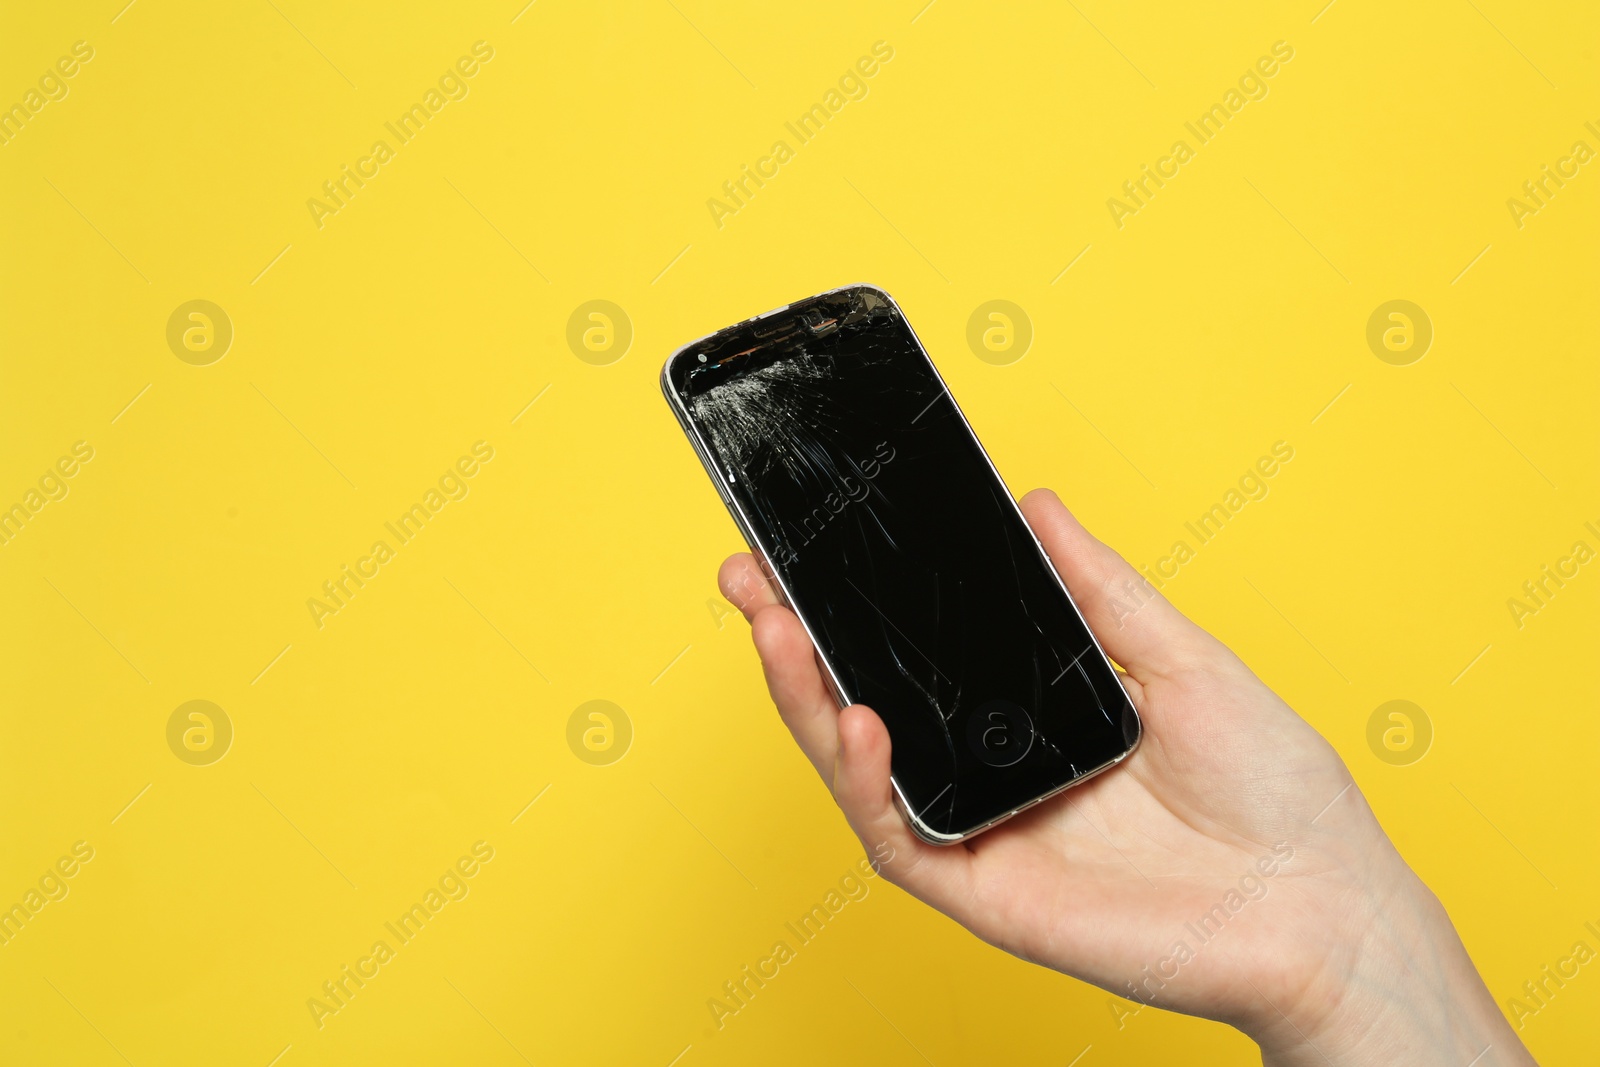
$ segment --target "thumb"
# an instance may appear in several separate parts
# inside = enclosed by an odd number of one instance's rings
[[[1020,503],[1025,516],[1101,646],[1139,682],[1195,663],[1208,652],[1209,636],[1181,613],[1121,556],[1088,532],[1049,489],[1038,489],[1027,494]]]
[[[966,848],[933,846],[916,837],[895,805],[891,777],[891,743],[889,733],[875,712],[863,705],[852,705],[839,713],[838,748],[832,785],[835,799],[859,839],[880,865],[880,874],[935,907],[966,922],[959,908],[973,894],[973,853]]]

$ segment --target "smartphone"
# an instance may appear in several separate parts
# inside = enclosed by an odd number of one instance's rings
[[[866,703],[883,719],[892,740],[892,784],[898,808],[919,838],[938,845],[960,842],[1126,759],[1140,740],[1140,721],[1115,672],[899,306],[881,288],[859,285],[828,291],[737,324],[677,349],[663,367],[662,390],[723,501],[778,593],[804,624],[839,706]]]

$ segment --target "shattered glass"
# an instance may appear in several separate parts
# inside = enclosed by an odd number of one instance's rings
[[[869,704],[883,719],[892,737],[894,781],[919,833],[931,840],[949,840],[973,832],[1123,757],[1137,740],[1139,722],[1114,672],[1090,635],[897,306],[877,289],[858,287],[819,296],[729,329],[683,351],[669,367],[666,386],[676,392],[742,527],[786,588],[846,701]]]

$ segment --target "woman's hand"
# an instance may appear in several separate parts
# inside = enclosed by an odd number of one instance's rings
[[[1144,741],[1123,764],[959,846],[934,847],[913,836],[891,801],[889,735],[874,711],[860,704],[840,711],[824,686],[812,645],[799,620],[778,601],[750,554],[735,555],[723,565],[719,585],[750,621],[770,691],[784,720],[865,845],[893,847],[883,875],[1001,949],[1146,1004],[1229,1022],[1259,1041],[1267,1064],[1434,1063],[1478,1067],[1532,1062],[1478,976],[1442,907],[1395,851],[1335,750],[1223,645],[1189,620],[1076,521],[1052,492],[1036,490],[1021,502],[1024,512],[1105,651],[1127,672],[1121,678],[1144,723]]]

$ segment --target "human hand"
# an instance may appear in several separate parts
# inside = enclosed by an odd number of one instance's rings
[[[1481,1066],[1533,1063],[1484,986],[1441,905],[1398,855],[1335,750],[1224,646],[1185,617],[1111,549],[1092,537],[1050,491],[1035,491],[1021,501],[1024,513],[1106,653],[1126,672],[1121,678],[1144,724],[1143,743],[1119,766],[955,847],[930,846],[913,835],[891,801],[889,734],[874,711],[859,704],[840,711],[824,684],[810,639],[747,553],[732,556],[721,568],[720,587],[749,620],[770,691],[783,719],[864,844],[893,847],[883,875],[1001,949],[1140,1002],[1231,1023],[1260,1043],[1266,1064],[1427,1063]]]

